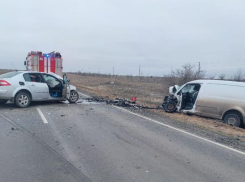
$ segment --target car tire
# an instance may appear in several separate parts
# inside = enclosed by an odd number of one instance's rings
[[[16,106],[20,107],[21,108],[25,108],[29,106],[31,101],[31,98],[29,94],[25,92],[21,92],[17,94],[15,98],[15,102]]]
[[[230,112],[226,114],[223,120],[223,122],[232,126],[240,127],[242,125],[242,121],[241,114],[237,112]]]
[[[67,100],[71,103],[76,103],[78,101],[79,97],[79,96],[78,92],[74,91],[71,91],[70,94],[70,98]]]
[[[0,104],[4,104],[9,100],[4,100],[0,99]]]
[[[176,111],[177,110],[177,106],[176,102],[172,101],[170,101],[166,103],[164,107],[164,110],[169,113],[172,113]]]

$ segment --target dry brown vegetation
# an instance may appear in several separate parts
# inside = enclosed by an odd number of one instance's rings
[[[0,75],[8,72],[12,70],[10,70],[0,69]]]
[[[154,105],[161,105],[164,97],[168,91],[168,87],[162,83],[149,83],[141,81],[132,80],[129,78],[121,76],[119,77],[114,76],[109,77],[91,76],[85,76],[73,74],[68,74],[72,84],[76,85],[77,87],[81,89],[97,96],[113,99],[117,97],[130,99],[132,97],[137,97],[137,101],[142,104],[149,105],[149,104]]]

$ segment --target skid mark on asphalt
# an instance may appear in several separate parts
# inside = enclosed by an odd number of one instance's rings
[[[48,122],[41,110],[38,108],[36,108],[41,118],[46,125]]]

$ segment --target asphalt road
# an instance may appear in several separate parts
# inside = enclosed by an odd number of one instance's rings
[[[174,182],[181,181],[196,182],[206,181],[237,182],[245,182],[245,157],[244,153],[240,153],[218,145],[165,126],[109,105],[93,103],[72,104],[58,103],[35,103],[26,109],[19,109],[10,103],[0,107],[0,182],[20,181],[27,182],[41,181],[50,182],[95,181],[110,182],[119,181]]]

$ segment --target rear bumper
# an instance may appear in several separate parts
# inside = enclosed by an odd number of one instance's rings
[[[0,88],[0,99],[9,100],[10,100],[12,96],[12,91],[11,93],[8,89],[2,88]]]
[[[0,96],[3,95],[7,94],[8,91],[6,90],[0,89]]]

